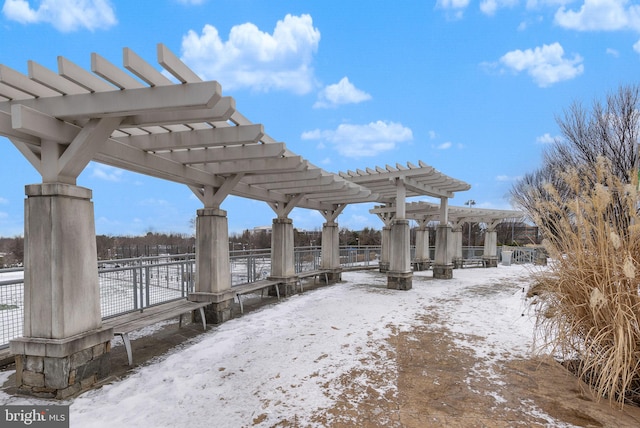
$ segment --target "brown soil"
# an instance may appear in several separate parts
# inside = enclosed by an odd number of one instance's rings
[[[599,401],[590,392],[587,386],[579,381],[557,362],[548,358],[526,359],[511,359],[507,354],[497,359],[497,364],[478,359],[472,349],[456,345],[456,333],[451,332],[433,315],[423,316],[421,326],[410,332],[397,332],[384,344],[369,343],[371,347],[380,349],[373,353],[375,369],[348,373],[339,380],[343,392],[332,409],[318,411],[311,419],[324,426],[339,427],[401,427],[412,428],[441,427],[536,427],[563,426],[598,427],[640,427],[640,408],[628,405],[621,409],[604,399]],[[133,342],[135,365],[148,363],[173,348],[182,346],[191,338],[201,334],[201,327],[195,323],[178,329],[176,325],[168,325],[152,336],[140,338]],[[119,346],[112,349],[112,375],[106,382],[114,381],[130,372],[123,347]],[[299,427],[297,420],[284,420],[276,425],[283,427]],[[2,388],[6,392],[15,392],[11,378]],[[262,419],[259,414],[252,422],[259,425]]]
[[[563,426],[594,427],[640,427],[640,408],[632,406],[617,407],[606,400],[598,400],[587,387],[557,362],[550,358],[518,359],[505,359],[492,366],[475,357],[473,350],[455,345],[452,333],[429,317],[423,317],[424,323],[414,331],[395,334],[390,340],[393,351],[380,356],[381,360],[394,357],[398,366],[394,373],[369,373],[364,376],[372,383],[365,386],[353,381],[363,377],[363,373],[350,373],[341,382],[347,386],[342,398],[334,408],[316,415],[315,419],[329,427],[401,427],[412,428],[441,427],[536,427]],[[384,382],[394,377],[398,390],[392,394],[379,394],[376,379]],[[285,421],[281,426],[296,426],[295,421]]]

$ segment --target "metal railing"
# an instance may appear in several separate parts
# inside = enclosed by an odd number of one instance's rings
[[[134,311],[185,297],[193,290],[195,261],[192,253],[178,256],[160,256],[131,259],[122,259],[99,263],[99,275],[101,310],[102,318],[107,318]]]
[[[343,268],[363,268],[378,265],[380,260],[381,248],[380,246],[342,246],[340,249],[340,263]]]
[[[22,335],[23,330],[24,308],[24,283],[22,278],[16,279],[0,281],[0,349],[8,346],[10,340]]]
[[[195,281],[195,254],[183,254],[140,258],[122,259],[98,262],[98,268],[102,317],[107,318],[177,299],[186,297],[193,289]],[[9,340],[22,335],[24,312],[24,286],[22,277],[22,269],[5,269],[0,271],[0,348],[7,348]],[[266,279],[271,273],[271,249],[230,251],[230,269],[232,286]],[[380,246],[342,246],[339,251],[341,267],[346,268],[364,268],[378,265],[381,251]],[[321,248],[317,246],[295,248],[294,253],[294,265],[296,273],[320,269],[321,263]],[[524,247],[503,247],[512,251],[512,263],[534,263],[540,249]],[[483,247],[471,247],[462,252],[478,258]],[[503,248],[498,246],[498,256]]]
[[[514,247],[502,246],[504,247],[499,247],[501,251],[512,251],[511,260],[511,264],[524,264],[535,263],[538,257],[546,255],[541,247]]]

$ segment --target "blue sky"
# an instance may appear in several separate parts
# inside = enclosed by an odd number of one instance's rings
[[[89,70],[91,52],[96,52],[118,65],[122,65],[122,48],[129,47],[149,62],[156,64],[156,43],[164,43],[204,79],[220,81],[225,95],[234,96],[238,110],[254,123],[262,123],[270,136],[318,166],[332,172],[423,161],[442,172],[472,185],[471,190],[459,193],[450,203],[457,206],[472,198],[482,208],[510,209],[508,193],[515,179],[539,166],[544,148],[559,133],[555,119],[576,100],[588,105],[623,85],[636,83],[640,65],[640,4],[621,0],[538,0],[347,1],[158,0],[150,1],[67,0],[6,0],[0,15],[0,63],[26,74],[28,59],[57,71],[56,56],[62,56]],[[201,205],[187,187],[92,163],[80,176],[77,184],[93,190],[97,234],[134,235],[150,231],[192,233],[190,222]],[[0,236],[23,235],[24,185],[41,182],[41,178],[7,139],[0,137]],[[230,232],[270,224],[276,214],[264,203],[230,197],[221,206],[228,211]],[[367,212],[371,205],[352,205],[338,217],[339,224],[353,229],[382,226],[381,221]],[[315,211],[295,209],[290,216],[296,227],[311,230],[320,228],[324,219]]]

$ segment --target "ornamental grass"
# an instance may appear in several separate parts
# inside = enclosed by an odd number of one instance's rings
[[[537,284],[534,291],[537,297],[536,344],[566,362],[572,361],[577,374],[593,388],[597,394],[621,405],[630,401],[640,405],[640,303],[639,290],[640,266],[640,219],[638,215],[638,183],[626,183],[610,174],[606,159],[598,159],[596,168],[589,171],[570,170],[561,173],[555,185],[548,184],[536,195],[539,217],[534,219],[545,237],[544,244],[552,260],[547,270],[537,273]]]

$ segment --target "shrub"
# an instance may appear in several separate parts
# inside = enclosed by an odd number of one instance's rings
[[[637,213],[638,196],[637,177],[631,185],[612,173],[608,160],[599,157],[589,175],[576,168],[559,174],[564,189],[571,189],[560,193],[552,184],[546,184],[541,195],[531,195],[536,201],[536,224],[540,227],[545,239],[543,243],[553,261],[546,270],[538,273],[536,292],[538,301],[537,332],[537,345],[553,352],[566,361],[577,360],[577,372],[600,395],[622,404],[634,394],[634,390],[640,386],[640,302],[638,286],[640,251],[640,219]]]

